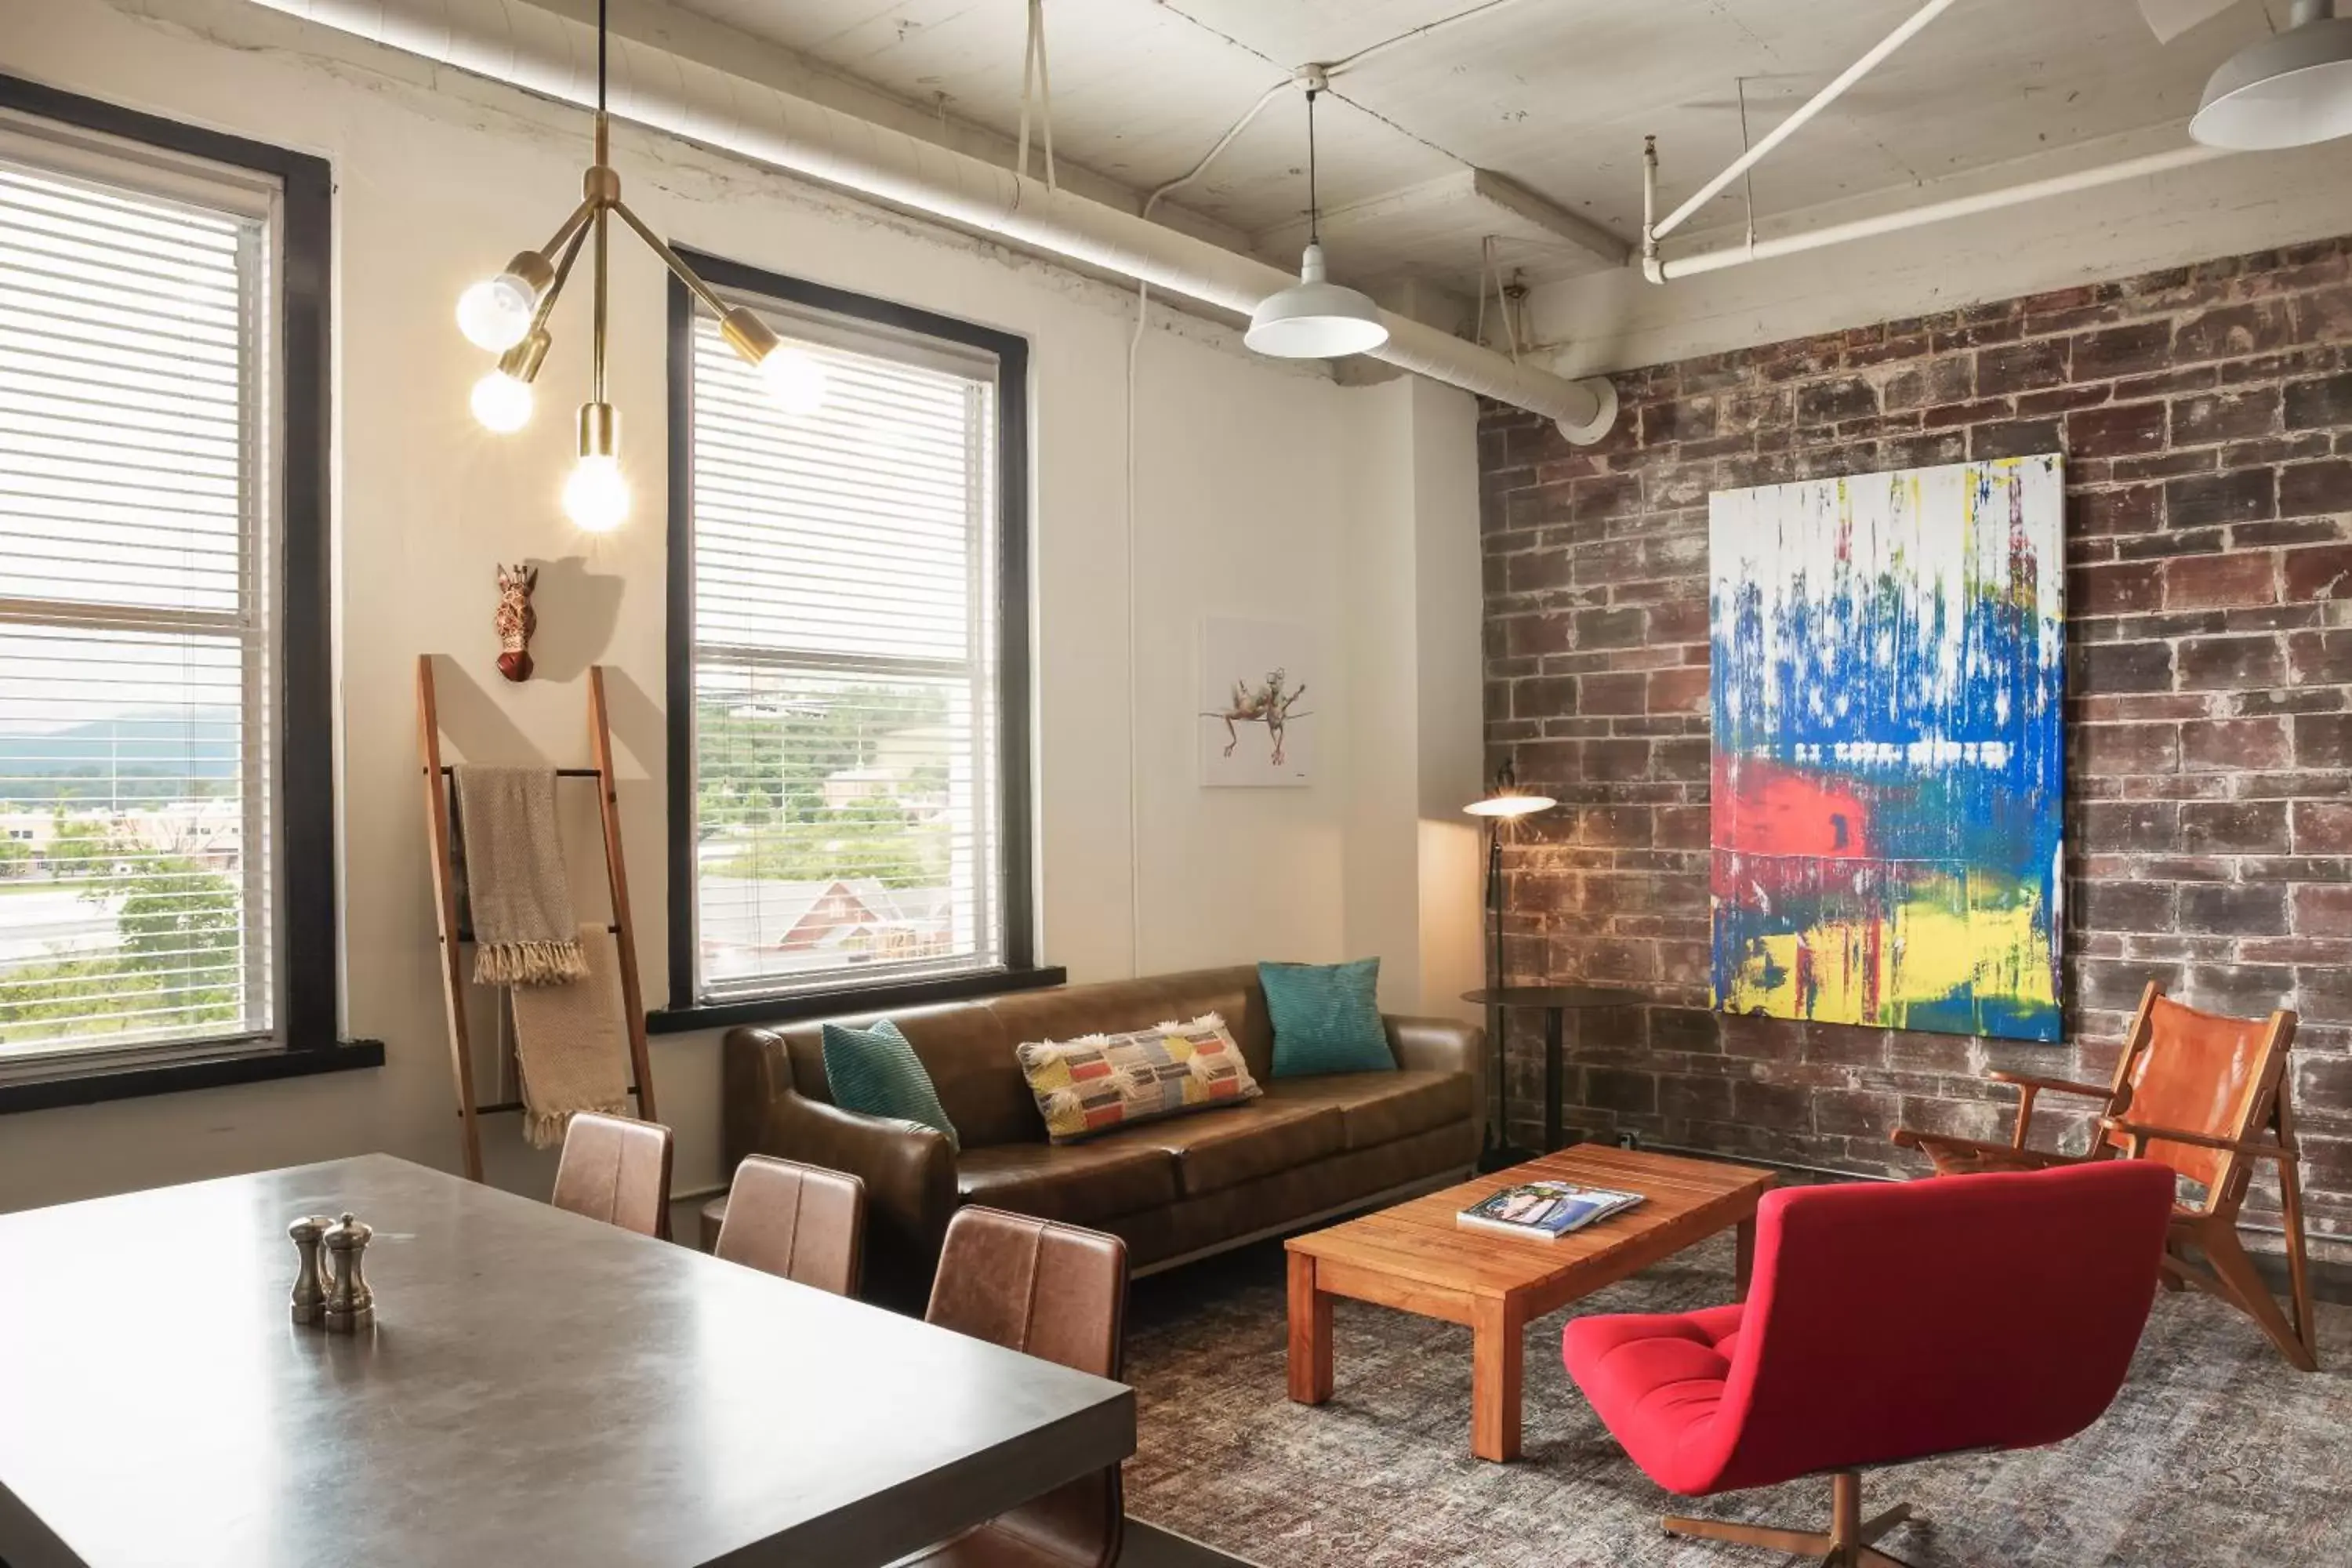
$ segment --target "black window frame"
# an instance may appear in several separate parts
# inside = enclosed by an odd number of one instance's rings
[[[696,997],[694,640],[693,357],[697,300],[675,276],[668,282],[667,343],[668,505],[667,659],[669,1005],[647,1019],[654,1033],[868,1012],[1061,984],[1066,973],[1037,961],[1032,742],[1034,695],[1031,658],[1028,343],[1026,338],[935,312],[677,247],[688,265],[711,287],[981,351],[997,359],[998,603],[999,826],[1003,962],[997,968],[931,979],[830,986],[708,1004]]]
[[[277,816],[275,910],[282,967],[277,980],[275,1042],[239,1055],[0,1082],[0,1114],[383,1066],[381,1041],[340,1039],[337,877],[334,830],[331,538],[333,180],[326,159],[180,122],[0,72],[0,109],[275,177],[282,187],[278,344],[281,594],[276,625],[274,764]]]

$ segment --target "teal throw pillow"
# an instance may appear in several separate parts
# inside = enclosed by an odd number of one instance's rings
[[[1396,1068],[1376,998],[1379,960],[1374,958],[1325,965],[1266,963],[1257,966],[1274,1031],[1271,1077],[1277,1079]]]
[[[960,1138],[938,1097],[932,1080],[906,1037],[892,1021],[885,1019],[866,1029],[826,1022],[822,1028],[823,1058],[832,1099],[838,1107],[855,1112],[916,1122],[939,1130],[959,1152]]]

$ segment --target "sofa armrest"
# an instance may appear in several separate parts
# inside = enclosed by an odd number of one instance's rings
[[[1480,1025],[1450,1019],[1383,1016],[1389,1043],[1400,1067],[1406,1069],[1467,1073],[1473,1080],[1473,1105],[1485,1107],[1486,1032]]]
[[[725,1040],[725,1139],[730,1167],[750,1152],[766,1154],[854,1174],[866,1185],[868,1294],[919,1310],[958,1198],[954,1152],[943,1132],[918,1123],[856,1113],[800,1093],[793,1082],[790,1058],[781,1037],[766,1029],[737,1028]]]
[[[1450,1019],[1383,1016],[1383,1021],[1391,1048],[1401,1069],[1463,1073],[1471,1079],[1471,1126],[1465,1158],[1475,1159],[1482,1135],[1476,1131],[1486,1123],[1486,1032],[1480,1025]]]
[[[1400,1068],[1411,1070],[1461,1071],[1479,1076],[1483,1068],[1485,1031],[1479,1025],[1449,1019],[1383,1016],[1388,1040]]]
[[[953,1152],[943,1132],[919,1123],[852,1112],[793,1093],[774,1106],[771,1120],[775,1142],[766,1152],[858,1176],[866,1185],[868,1235],[936,1258],[956,1202],[957,1184]]]

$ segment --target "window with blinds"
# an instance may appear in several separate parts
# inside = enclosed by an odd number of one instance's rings
[[[693,1005],[997,971],[1008,964],[1001,668],[1000,359],[971,346],[746,299],[823,371],[824,396],[813,410],[786,411],[699,311],[690,324],[691,847]]]
[[[208,179],[68,141],[51,143],[0,121],[0,1072],[33,1060],[245,1046],[273,1032],[270,454],[273,197],[261,183]]]

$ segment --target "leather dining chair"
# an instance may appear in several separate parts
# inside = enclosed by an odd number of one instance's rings
[[[551,1202],[554,1206],[652,1237],[667,1239],[673,1137],[668,1127],[656,1123],[591,1112],[573,1113],[567,1125]]]
[[[1863,1520],[1860,1471],[1944,1453],[2050,1445],[2084,1429],[2105,1411],[2122,1384],[2155,1295],[2173,1197],[2172,1172],[2154,1162],[2135,1160],[1908,1183],[1858,1183],[1772,1191],[1759,1204],[1752,1288],[1746,1301],[1683,1314],[1595,1316],[1570,1321],[1563,1334],[1563,1362],[1606,1426],[1649,1478],[1670,1491],[1697,1497],[1825,1475],[1833,1482],[1832,1527],[1825,1533],[1668,1516],[1666,1531],[1817,1556],[1829,1568],[1900,1568],[1873,1543],[1911,1516],[1907,1503]]]
[[[717,1257],[838,1295],[854,1297],[858,1290],[866,1205],[864,1182],[856,1175],[762,1155],[749,1155],[740,1163],[731,1182],[724,1216],[713,1250]]]
[[[950,1218],[925,1321],[1094,1375],[1115,1379],[1119,1375],[1127,1269],[1126,1244],[1115,1236],[979,1206],[966,1206]],[[1120,1469],[1117,1466],[1080,1479],[897,1564],[893,1568],[1111,1568],[1122,1550],[1124,1520]]]

